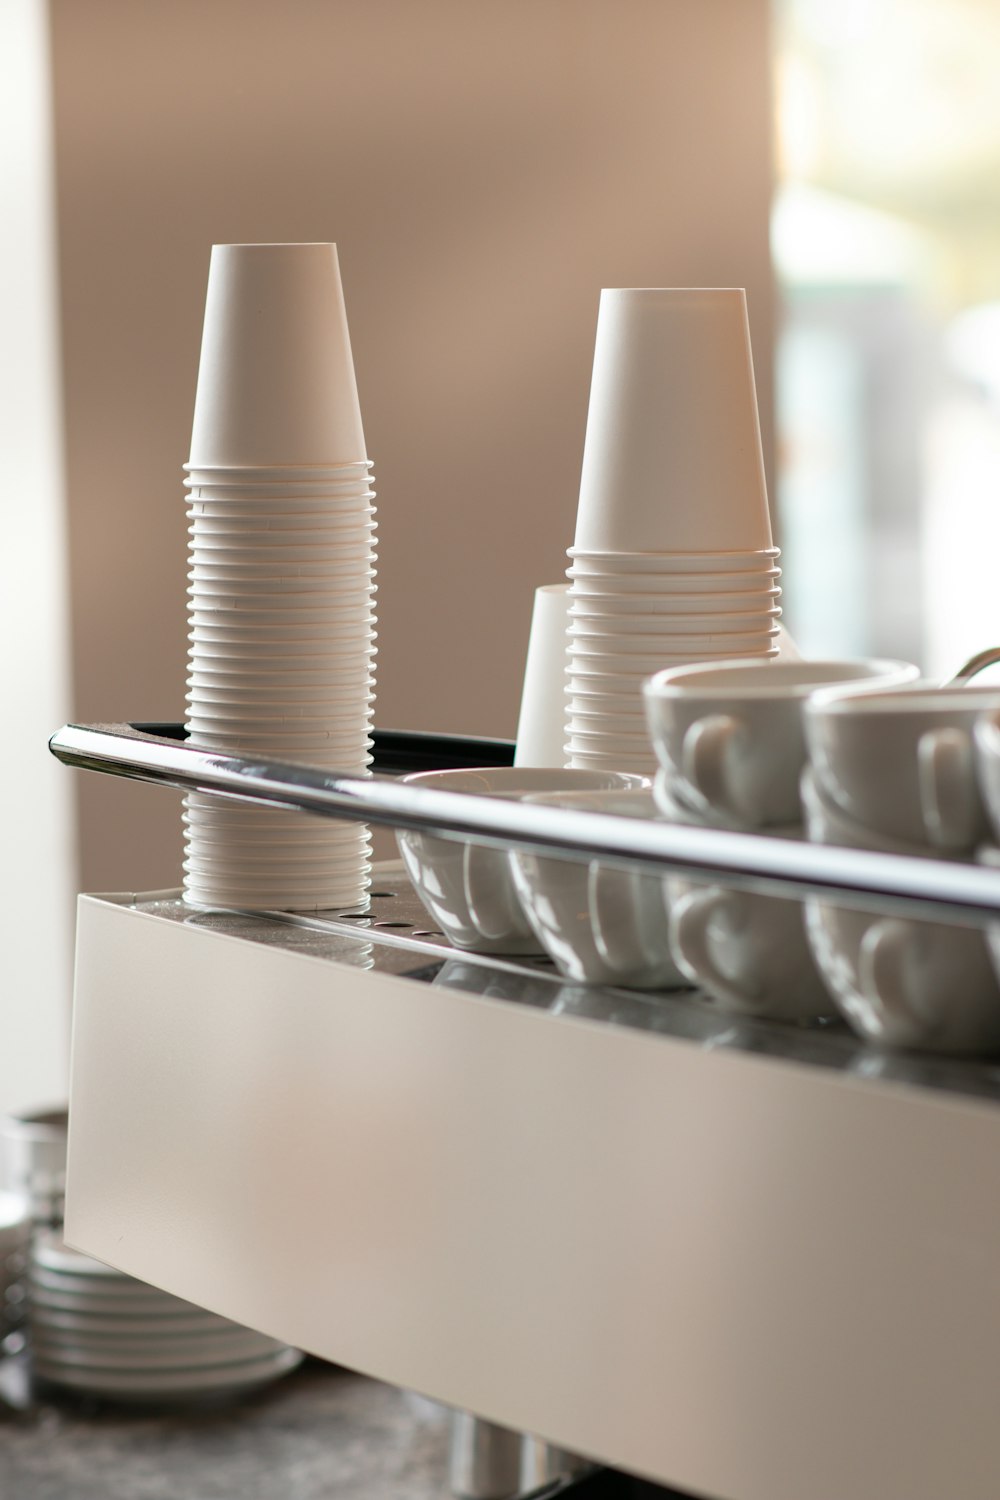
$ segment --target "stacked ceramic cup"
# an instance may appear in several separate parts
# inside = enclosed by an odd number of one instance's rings
[[[370,763],[375,644],[375,513],[336,250],[332,244],[214,246],[211,260],[187,488],[190,520],[188,731],[192,739],[213,750],[304,762],[342,772],[365,773]],[[365,901],[370,869],[368,829],[355,822],[333,822],[193,793],[185,801],[185,897],[194,904],[297,910],[356,905]]]
[[[652,673],[672,665],[736,658],[770,659],[777,654],[780,572],[771,536],[745,298],[742,289],[605,289],[601,295],[575,542],[570,551],[569,699],[566,753],[572,766],[651,773],[656,763],[645,729],[640,683]]]

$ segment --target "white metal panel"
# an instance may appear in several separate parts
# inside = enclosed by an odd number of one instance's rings
[[[71,1243],[156,1284],[316,1353],[682,1488],[731,1500],[995,1500],[1000,1469],[1000,1427],[995,1418],[1000,1354],[1000,1111],[990,1104],[645,1034],[333,964],[166,921],[98,898],[81,899],[67,1230]]]

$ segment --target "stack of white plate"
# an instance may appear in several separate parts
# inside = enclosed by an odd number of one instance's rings
[[[274,1381],[300,1364],[302,1352],[128,1276],[65,1246],[57,1232],[43,1232],[32,1245],[28,1275],[29,1321],[35,1376],[81,1393],[121,1401],[156,1403],[229,1398]]]
[[[31,1226],[27,1205],[21,1196],[0,1190],[0,1343],[17,1327],[21,1320],[24,1297],[23,1284]]]

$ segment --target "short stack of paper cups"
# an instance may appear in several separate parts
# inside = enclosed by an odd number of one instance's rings
[[[366,774],[370,763],[375,648],[375,512],[336,248],[321,244],[217,245],[212,251],[187,485],[190,522],[188,728],[190,739],[207,748]],[[192,793],[185,798],[185,898],[196,905],[305,910],[358,905],[366,901],[370,872],[370,838],[366,826]]]
[[[646,731],[640,687],[645,678],[669,665],[748,657],[768,659],[777,655],[779,626],[777,549],[772,545],[745,297],[743,289],[614,289],[601,294],[576,533],[571,550],[567,762],[572,766],[654,773],[656,763]]]

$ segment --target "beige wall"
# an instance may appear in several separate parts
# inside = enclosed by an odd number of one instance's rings
[[[379,722],[382,726],[513,735],[533,588],[560,579],[573,529],[598,295],[601,285],[740,284],[748,289],[764,427],[770,429],[772,295],[767,238],[770,132],[766,0],[282,0],[52,0],[77,717],[183,718],[185,538],[180,466],[186,457],[209,247],[213,241],[335,239],[339,245],[366,429],[381,503]],[[79,779],[84,888],[150,888],[178,880],[180,842],[177,794],[84,776]]]

